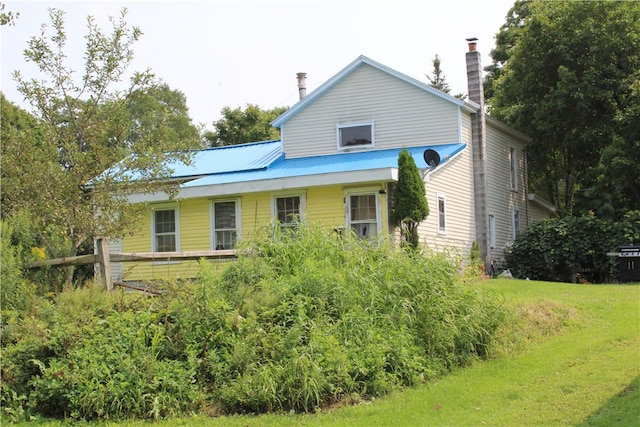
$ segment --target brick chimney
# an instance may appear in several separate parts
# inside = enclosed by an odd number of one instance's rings
[[[302,100],[306,95],[306,73],[302,72],[298,72],[297,75],[298,86],[299,94],[299,99]]]
[[[469,100],[479,105],[477,111],[472,116],[472,144],[474,179],[474,190],[476,237],[481,257],[484,261],[487,269],[490,262],[490,258],[489,219],[488,192],[487,179],[487,145],[485,112],[482,69],[480,52],[476,50],[477,38],[468,38],[468,51],[466,55],[466,60]]]

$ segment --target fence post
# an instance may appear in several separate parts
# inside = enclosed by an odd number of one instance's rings
[[[103,238],[98,238],[97,241],[98,263],[99,263],[100,273],[102,281],[108,291],[113,291],[113,284],[111,274],[110,260],[109,256],[107,239]]]

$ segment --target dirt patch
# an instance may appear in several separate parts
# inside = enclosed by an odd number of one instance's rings
[[[516,354],[526,349],[545,338],[562,333],[566,328],[579,322],[579,314],[575,308],[548,301],[516,302],[511,308],[507,320],[500,328],[497,334],[493,354],[495,356]]]

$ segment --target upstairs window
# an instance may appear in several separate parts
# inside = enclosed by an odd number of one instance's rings
[[[155,252],[173,252],[177,251],[177,232],[176,209],[169,209],[165,210],[156,210],[153,214],[153,246],[152,250]]]
[[[518,190],[518,166],[517,149],[512,147],[511,147],[509,152],[510,170],[510,186],[511,190],[516,191]]]
[[[371,147],[374,145],[373,132],[373,123],[362,123],[360,124],[338,125],[337,131],[338,143],[338,149],[345,150],[353,148]]]

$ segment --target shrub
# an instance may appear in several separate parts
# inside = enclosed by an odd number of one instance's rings
[[[60,418],[91,419],[155,418],[173,416],[197,409],[201,403],[199,387],[195,387],[196,359],[181,351],[182,358],[168,358],[170,343],[168,337],[171,326],[163,309],[158,309],[152,300],[141,300],[139,296],[105,293],[96,286],[64,292],[52,302],[43,301],[31,309],[31,314],[18,325],[11,342],[3,342],[2,389],[3,412],[6,417],[21,414],[24,418],[35,415]]]
[[[579,271],[587,270],[590,280],[600,282],[616,280],[618,272],[618,260],[614,257],[606,256],[608,252],[616,251],[619,245],[640,242],[640,212],[630,212],[621,220],[616,223],[599,219],[592,214],[585,215],[581,217],[548,219],[532,225],[519,234],[513,245],[504,252],[507,266],[516,277],[540,280],[574,282]]]

